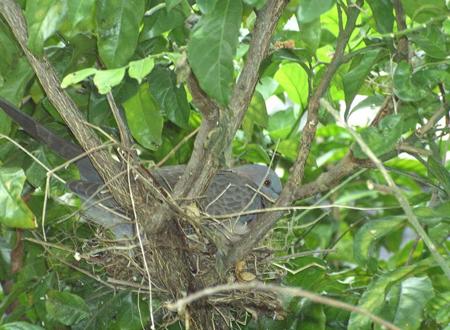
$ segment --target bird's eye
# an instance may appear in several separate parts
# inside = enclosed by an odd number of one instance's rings
[[[263,184],[265,184],[263,185],[267,187],[271,185],[271,181],[268,179],[266,179]]]

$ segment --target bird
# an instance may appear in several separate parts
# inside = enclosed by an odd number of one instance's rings
[[[213,219],[217,218],[216,223],[220,224],[232,235],[245,235],[249,229],[248,224],[257,219],[257,214],[251,212],[269,207],[278,198],[282,188],[281,180],[273,170],[265,165],[253,164],[248,164],[226,169],[218,170],[211,180],[202,196],[198,196],[195,200],[205,217]],[[132,238],[135,234],[133,225],[126,211],[121,208],[115,201],[95,168],[88,157],[78,159],[75,163],[79,170],[81,179],[72,181],[67,183],[68,189],[85,201],[83,214],[89,220],[111,231],[116,239],[127,238]],[[65,159],[73,159],[84,152],[81,147],[56,135],[41,124],[6,101],[0,99],[0,106],[5,112],[9,116],[30,135],[35,139],[49,146],[52,150]],[[173,192],[173,188],[186,170],[186,165],[173,165],[149,170],[157,184],[169,193]]]

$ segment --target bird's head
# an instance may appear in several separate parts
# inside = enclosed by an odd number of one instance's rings
[[[262,165],[254,164],[250,164],[237,167],[233,169],[237,173],[244,176],[248,177],[251,181],[255,183],[256,187],[261,187],[260,191],[266,196],[272,200],[276,200],[281,192],[282,188],[281,180],[273,170],[266,166]]]

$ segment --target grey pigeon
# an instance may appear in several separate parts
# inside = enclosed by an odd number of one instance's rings
[[[212,179],[203,196],[197,198],[198,204],[203,212],[212,218],[229,216],[227,229],[232,233],[241,234],[245,233],[248,223],[256,219],[257,214],[238,214],[268,207],[273,200],[277,199],[282,189],[280,180],[273,170],[263,165],[246,165],[219,171]],[[85,200],[85,216],[103,227],[112,231],[117,238],[132,237],[134,230],[127,216],[114,200],[94,167],[88,158],[84,157],[76,162],[82,180],[75,181],[68,183],[69,189]],[[30,135],[48,146],[55,152],[65,159],[72,159],[84,152],[79,146],[58,136],[30,117],[7,102],[0,99],[0,107]],[[185,165],[177,165],[164,167],[153,170],[152,174],[159,185],[170,193],[185,170]]]
[[[248,223],[256,219],[257,215],[249,212],[268,207],[273,201],[277,199],[281,190],[281,181],[274,171],[264,165],[246,165],[226,170],[220,170],[212,179],[203,196],[199,196],[197,200],[201,210],[211,218],[220,217],[216,223],[223,223],[223,227],[231,234],[241,235],[246,233]],[[102,189],[103,184],[79,180],[68,183],[69,189],[85,200],[85,215],[93,221],[112,231],[117,238],[129,237],[133,236],[133,226],[125,221],[126,217],[118,207],[106,188]],[[184,165],[162,167],[151,172],[160,185],[170,193],[185,170]],[[248,213],[239,215],[243,212]]]

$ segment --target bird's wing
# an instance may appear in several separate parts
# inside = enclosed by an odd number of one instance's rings
[[[22,127],[24,131],[35,139],[48,146],[53,151],[66,160],[72,159],[78,156],[84,152],[81,147],[73,143],[62,138],[49,130],[30,116],[23,112],[4,100],[0,99],[0,106],[8,116],[20,126]],[[95,182],[102,182],[102,179],[88,157],[83,157],[75,162],[79,170],[81,177],[85,180]]]
[[[212,216],[222,216],[234,214],[238,214],[242,212],[250,211],[262,208],[262,203],[261,196],[255,190],[258,188],[247,178],[227,170],[222,170],[217,173],[213,179],[205,192],[204,197],[199,199],[199,204],[206,213]],[[235,216],[232,218],[239,218],[239,221],[246,223],[256,218],[256,214],[246,214],[248,215]]]
[[[129,217],[125,213],[122,208],[120,208],[113,198],[109,191],[104,185],[100,183],[78,180],[67,183],[68,188],[80,197],[84,202],[82,209],[83,216],[107,229],[109,229],[114,233],[116,238],[129,238],[133,237],[134,232],[132,224]]]

